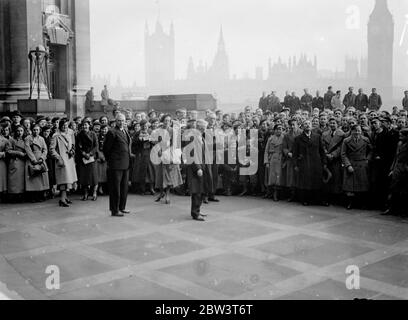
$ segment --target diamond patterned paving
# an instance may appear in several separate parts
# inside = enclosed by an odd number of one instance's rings
[[[348,212],[338,207],[303,207],[298,205],[255,198],[220,197],[221,202],[202,206],[202,211],[209,214],[205,223],[194,222],[189,215],[190,198],[173,196],[171,205],[154,203],[154,197],[129,195],[128,206],[132,213],[120,219],[108,216],[108,197],[100,197],[97,202],[82,202],[73,196],[74,205],[70,208],[59,208],[56,200],[41,204],[3,205],[0,210],[0,282],[23,298],[38,299],[268,299],[341,299],[367,298],[382,300],[408,298],[408,256],[406,250],[408,238],[408,224],[399,218],[384,218],[375,212]],[[347,290],[345,283],[345,267],[351,264],[360,266],[360,290]],[[52,264],[60,268],[61,289],[51,291],[45,288],[46,268]]]

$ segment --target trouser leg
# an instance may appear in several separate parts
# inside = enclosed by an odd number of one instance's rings
[[[202,194],[192,194],[191,197],[191,216],[194,218],[198,217],[200,215],[200,211],[202,200]]]
[[[119,210],[125,210],[126,208],[127,199],[128,191],[128,185],[129,171],[127,170],[123,170],[122,172],[121,170],[120,189],[119,208]]]

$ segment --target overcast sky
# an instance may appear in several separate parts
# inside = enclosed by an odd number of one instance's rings
[[[357,57],[366,56],[366,26],[369,14],[374,7],[374,0],[232,0],[91,0],[91,38],[92,74],[111,75],[113,82],[119,75],[123,83],[129,85],[136,81],[137,85],[144,85],[144,26],[146,20],[152,32],[158,17],[167,33],[171,21],[174,22],[176,38],[176,78],[185,78],[188,60],[191,55],[197,65],[200,59],[210,65],[216,50],[220,26],[222,25],[228,54],[230,59],[231,76],[235,74],[239,78],[246,72],[253,78],[256,66],[262,66],[266,75],[268,56],[274,60],[281,56],[286,62],[289,56],[298,55],[303,52],[312,56],[317,55],[319,69],[344,70],[344,55],[351,55]],[[408,0],[393,0],[388,2],[396,24],[396,50],[403,50],[398,45],[408,9]],[[408,50],[408,33],[406,39],[405,51]]]

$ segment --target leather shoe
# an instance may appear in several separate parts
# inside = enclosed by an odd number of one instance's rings
[[[220,202],[220,200],[215,198],[209,198],[208,201],[213,202]]]
[[[130,211],[128,210],[120,210],[121,213],[126,214],[130,214]]]
[[[200,221],[205,221],[204,217],[201,215],[196,216],[198,217],[193,217],[193,220]]]
[[[394,214],[393,210],[389,209],[386,209],[388,210],[382,212],[381,215],[385,216],[394,215]]]
[[[112,211],[112,217],[124,217],[124,214],[122,213],[118,213],[120,212],[114,213]]]

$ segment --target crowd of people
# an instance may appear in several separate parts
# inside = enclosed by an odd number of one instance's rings
[[[258,152],[258,171],[251,175],[241,175],[239,169],[248,166],[248,163],[224,164],[206,164],[199,171],[203,177],[202,198],[193,200],[201,203],[218,202],[217,195],[232,196],[256,196],[279,201],[297,201],[305,205],[342,205],[348,209],[361,208],[380,210],[385,214],[404,215],[407,211],[404,199],[408,193],[408,90],[400,107],[394,107],[391,112],[384,111],[380,95],[373,88],[371,96],[366,96],[361,88],[356,96],[352,87],[342,100],[340,90],[335,94],[330,86],[323,98],[318,91],[314,98],[307,92],[299,99],[294,92],[281,102],[274,92],[267,96],[263,94],[257,108],[246,107],[242,112],[225,113],[221,110],[208,110],[201,120],[197,111],[177,110],[175,116],[154,111],[133,114],[130,110],[114,109],[111,120],[105,115],[97,119],[77,117],[73,119],[39,116],[35,119],[23,117],[18,111],[0,119],[0,196],[2,202],[41,201],[60,195],[59,206],[67,207],[71,206],[70,194],[76,192],[81,194],[81,200],[97,201],[98,197],[109,192],[107,157],[114,158],[111,144],[106,137],[115,126],[118,114],[123,114],[125,137],[129,138],[132,157],[129,166],[129,187],[131,192],[151,196],[158,194],[155,200],[170,204],[170,194],[187,195],[195,194],[196,185],[191,183],[191,166],[185,163],[156,164],[151,161],[151,152],[157,142],[151,139],[152,132],[160,127],[172,134],[173,128],[205,130],[213,130],[216,135],[226,135],[243,130],[257,130],[257,146],[252,145],[250,138],[245,148],[248,155],[255,146]]]

